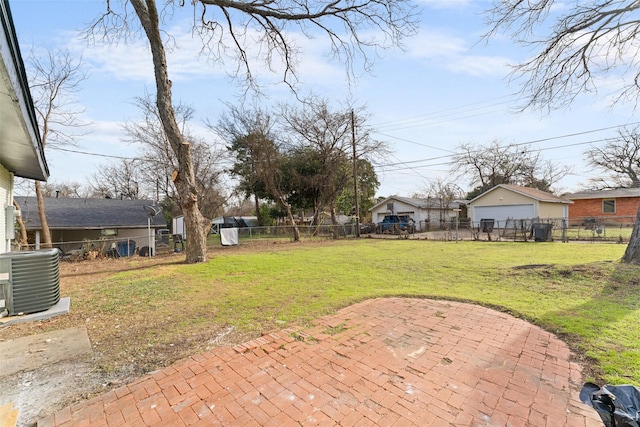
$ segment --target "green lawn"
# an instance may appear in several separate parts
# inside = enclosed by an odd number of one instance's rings
[[[79,290],[69,289],[83,315],[95,319],[115,319],[136,338],[122,349],[122,356],[112,355],[113,363],[125,363],[124,358],[139,353],[143,356],[178,342],[195,342],[183,351],[196,351],[202,348],[198,343],[229,327],[248,336],[296,325],[304,325],[313,319],[367,298],[390,296],[430,297],[469,301],[507,311],[559,334],[582,357],[600,372],[600,379],[609,383],[640,383],[640,267],[620,264],[625,245],[584,243],[442,242],[431,241],[362,239],[299,245],[288,243],[272,244],[257,250],[239,248],[232,250],[216,249],[208,263],[195,265],[169,264],[119,273]],[[91,338],[111,342],[107,328],[98,328],[102,335]],[[147,360],[145,369],[153,368],[153,360]]]

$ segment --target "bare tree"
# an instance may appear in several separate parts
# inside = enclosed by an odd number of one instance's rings
[[[599,0],[587,2],[573,2],[570,7],[556,0],[497,0],[487,16],[487,22],[492,27],[485,37],[491,37],[503,30],[512,35],[515,41],[532,49],[535,53],[526,61],[516,66],[513,73],[524,78],[522,92],[527,100],[526,107],[564,107],[570,105],[579,93],[597,91],[597,79],[605,76],[622,77],[622,83],[613,102],[623,99],[637,102],[640,85],[640,57],[637,42],[640,32],[640,23],[637,18],[640,3],[628,0]],[[550,30],[548,22],[552,18],[553,22]]]
[[[74,181],[59,182],[49,181],[41,186],[43,197],[65,197],[80,198],[95,197],[95,195],[87,184]]]
[[[16,239],[16,243],[19,249],[24,246],[28,245],[28,240],[26,228],[23,219],[23,217],[20,205],[14,198],[13,200],[13,205],[16,210],[16,221],[18,225],[20,232],[20,237]]]
[[[570,172],[570,167],[557,165],[552,162],[542,159],[539,152],[536,152],[525,146],[514,144],[502,145],[499,140],[495,140],[486,145],[460,144],[453,158],[452,167],[453,172],[469,179],[474,188],[467,196],[472,198],[499,184],[513,184],[537,188],[544,191],[551,191],[551,187]]]
[[[138,144],[141,148],[141,156],[134,161],[136,180],[146,198],[154,198],[160,201],[166,198],[171,200],[172,204],[179,205],[179,198],[171,182],[172,174],[180,167],[162,126],[157,107],[151,96],[137,97],[135,102],[142,114],[142,119],[135,121],[128,121],[122,126],[128,142]],[[209,218],[209,226],[214,215],[219,214],[226,199],[219,184],[222,171],[219,166],[223,153],[205,139],[194,136],[189,125],[195,113],[192,107],[180,104],[175,107],[175,116],[181,132],[190,145],[193,156],[193,165],[199,208],[205,218]],[[124,181],[121,185],[126,189]]]
[[[284,63],[283,80],[291,85],[295,79],[296,47],[292,44],[285,31],[289,26],[299,27],[309,38],[321,33],[327,36],[334,54],[350,66],[356,54],[364,54],[365,65],[369,65],[365,49],[397,45],[403,36],[414,33],[416,27],[410,0],[391,0],[273,1],[196,0],[189,2],[175,0],[162,2],[160,11],[155,0],[129,0],[118,15],[112,7],[113,3],[108,1],[106,12],[89,27],[90,36],[108,38],[124,34],[131,35],[129,24],[131,15],[127,12],[127,5],[131,5],[149,43],[152,54],[157,93],[156,103],[164,130],[178,163],[173,180],[177,190],[184,215],[187,235],[186,262],[191,263],[207,261],[206,234],[210,223],[199,210],[191,147],[180,131],[175,115],[164,40],[162,24],[168,23],[175,7],[193,7],[193,30],[202,37],[204,49],[214,59],[222,59],[223,54],[232,52],[237,62],[236,71],[251,85],[255,84],[249,51],[257,44],[265,62],[270,65],[276,56]],[[361,30],[381,34],[382,38],[362,37]],[[247,31],[256,29],[258,37],[246,37]]]
[[[148,194],[145,194],[141,184],[142,177],[140,171],[142,166],[142,162],[135,160],[123,159],[118,162],[100,167],[92,176],[89,184],[93,190],[93,193],[105,198],[120,198],[132,200],[146,199],[150,198]]]
[[[243,174],[241,178],[245,181],[245,190],[250,189],[263,195],[268,195],[284,209],[294,234],[294,242],[300,241],[300,233],[289,200],[289,184],[283,172],[288,158],[283,142],[275,138],[273,134],[274,122],[271,115],[257,108],[252,110],[243,109],[229,106],[229,113],[223,116],[216,127],[210,125],[221,137],[229,142],[229,147],[233,147],[234,154],[239,155],[239,159],[247,161],[251,166],[248,170],[237,170]]]
[[[351,175],[348,154],[351,148],[351,119],[349,110],[337,111],[332,111],[327,100],[321,99],[308,99],[298,108],[283,105],[280,114],[283,125],[283,135],[290,140],[290,145],[302,151],[306,151],[312,155],[318,167],[311,178],[310,187],[314,188],[316,193],[314,219],[321,209],[328,208],[333,226],[337,224],[335,204],[336,197],[344,187]]]
[[[430,224],[431,218],[430,209],[436,206],[439,217],[438,219],[441,225],[445,220],[445,212],[454,201],[464,198],[464,192],[456,183],[442,178],[440,178],[427,180],[423,189],[418,193],[413,196],[427,200],[427,219]]]
[[[309,186],[315,189],[318,198],[315,202],[315,217],[320,209],[328,209],[333,225],[337,225],[336,208],[336,199],[353,181],[352,158],[352,150],[354,142],[360,158],[371,158],[386,153],[387,149],[384,143],[371,138],[366,123],[367,116],[364,108],[359,108],[357,115],[351,107],[334,109],[326,99],[313,97],[306,99],[298,108],[285,105],[281,107],[280,116],[282,120],[282,129],[281,136],[289,140],[289,146],[294,147],[298,150],[309,151],[318,165]],[[353,126],[358,128],[357,141],[353,141]]]
[[[637,128],[629,129],[623,128],[618,130],[619,137],[614,140],[610,140],[602,146],[592,146],[585,153],[588,163],[592,166],[606,173],[608,176],[590,180],[595,187],[600,189],[640,187],[640,136]]]
[[[527,96],[527,106],[552,108],[570,105],[579,93],[594,92],[598,89],[598,79],[602,77],[614,77],[619,83],[618,88],[613,89],[614,97],[613,101],[630,100],[637,106],[640,89],[640,56],[638,52],[638,39],[640,35],[640,22],[638,18],[640,2],[628,0],[600,0],[572,3],[572,7],[554,8],[560,1],[552,0],[499,0],[490,12],[488,21],[492,27],[487,36],[491,36],[505,28],[519,43],[533,46],[536,53],[527,61],[517,66],[516,73],[524,77],[525,81],[521,91]],[[626,263],[640,261],[640,209],[623,259]],[[550,32],[547,20],[551,15],[555,20]]]
[[[43,148],[75,145],[77,139],[80,135],[77,130],[86,124],[79,119],[84,110],[79,108],[73,95],[80,90],[80,85],[87,77],[82,68],[82,59],[73,58],[68,51],[60,50],[43,49],[38,51],[33,49],[26,62],[29,70],[30,82],[30,91],[32,95],[40,129]],[[51,247],[52,242],[45,211],[44,198],[40,181],[34,181],[39,213],[42,229],[42,247]]]

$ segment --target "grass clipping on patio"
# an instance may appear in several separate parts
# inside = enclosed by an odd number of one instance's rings
[[[116,376],[136,376],[155,370],[192,354],[222,345],[233,345],[266,333],[295,325],[303,326],[315,318],[368,298],[391,296],[428,297],[472,302],[506,311],[556,333],[570,345],[587,368],[588,378],[615,384],[626,383],[640,384],[640,267],[620,264],[625,245],[600,244],[449,242],[363,239],[320,243],[248,246],[215,250],[206,264],[184,265],[178,255],[148,259],[97,261],[63,265],[62,295],[72,298],[71,314],[33,325],[15,325],[0,332],[1,337],[86,325],[97,359],[97,369]],[[101,264],[120,271],[100,272]]]

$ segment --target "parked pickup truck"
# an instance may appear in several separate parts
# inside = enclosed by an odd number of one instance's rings
[[[397,234],[402,231],[411,233],[415,232],[415,224],[414,220],[407,215],[386,215],[381,222],[377,223],[375,229],[376,233],[390,233]]]

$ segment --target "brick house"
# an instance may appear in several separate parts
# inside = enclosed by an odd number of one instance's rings
[[[583,225],[594,221],[621,224],[633,224],[640,205],[640,188],[626,188],[622,189],[586,191],[563,195],[562,197],[573,202],[569,207],[569,222],[573,225]]]

